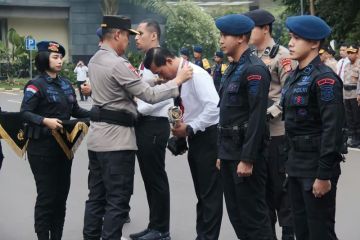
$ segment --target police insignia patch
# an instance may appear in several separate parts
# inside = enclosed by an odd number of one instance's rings
[[[262,76],[260,75],[249,75],[247,78],[249,86],[249,91],[248,89],[249,94],[254,95],[256,95],[258,91],[259,87],[260,81],[262,78]]]
[[[140,77],[139,73],[136,69],[136,68],[133,67],[132,64],[128,63],[127,66],[127,67],[139,77]]]
[[[320,88],[320,99],[323,101],[327,102],[333,100],[335,97],[333,87],[335,83],[335,80],[330,78],[325,78],[318,81],[317,84]]]
[[[39,91],[39,89],[34,85],[31,84],[27,86],[25,90],[24,96],[24,100],[27,101]]]
[[[291,59],[287,58],[285,58],[281,60],[281,65],[285,71],[286,72],[290,72],[292,70]]]

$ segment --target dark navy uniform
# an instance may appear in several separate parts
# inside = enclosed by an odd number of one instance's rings
[[[199,66],[205,70],[210,74],[211,72],[211,67],[209,62],[206,58],[202,58],[202,54],[203,50],[202,46],[199,45],[195,46],[194,47],[194,54],[195,52],[200,54],[200,57],[195,59],[193,63]]]
[[[29,81],[24,90],[24,96],[21,107],[21,111],[25,120],[29,125],[28,131],[29,143],[27,150],[30,166],[34,176],[37,188],[37,198],[35,208],[35,229],[40,239],[49,239],[49,230],[51,234],[51,239],[61,239],[65,216],[66,202],[70,186],[70,177],[72,161],[68,159],[51,134],[51,130],[41,124],[44,118],[57,118],[61,120],[69,120],[70,117],[83,118],[89,117],[88,111],[79,107],[76,98],[75,92],[69,80],[61,77],[51,78],[46,74],[42,74],[33,80]]]
[[[341,149],[343,140],[342,131],[344,124],[344,114],[342,82],[338,76],[328,67],[321,62],[320,58],[317,54],[312,61],[305,67],[296,69],[287,80],[283,89],[281,104],[283,108],[283,117],[285,121],[285,128],[289,146],[288,157],[286,168],[289,178],[289,190],[293,213],[296,238],[314,240],[333,240],[337,239],[335,232],[335,206],[337,182],[340,174]],[[314,16],[289,17],[286,22],[288,28],[300,38],[318,41],[327,37],[330,33],[330,29],[324,21]],[[316,180],[331,180],[331,190],[323,195],[315,197],[316,193],[312,186]],[[292,44],[291,40],[289,44],[290,50]]]
[[[285,83],[282,104],[284,112],[285,126],[290,147],[286,167],[289,177],[290,195],[294,211],[295,231],[298,239],[337,239],[334,231],[336,186],[340,171],[340,163],[341,159],[340,148],[342,144],[342,128],[344,124],[344,113],[342,87],[342,82],[330,68],[321,63],[320,57],[316,57],[305,69],[297,69]],[[331,179],[332,186],[331,191],[321,198],[315,198],[312,192],[312,188],[315,178],[325,180]]]
[[[218,156],[221,161],[221,173],[223,180],[225,200],[229,217],[238,238],[249,240],[273,240],[265,194],[266,166],[264,156],[265,142],[267,138],[266,115],[269,87],[271,77],[267,68],[261,60],[257,57],[244,45],[245,50],[238,61],[231,63],[224,74],[220,88],[220,113],[218,143]],[[230,14],[216,20],[216,25],[223,34],[238,36],[250,32],[254,26],[254,22],[246,16],[237,14]],[[237,176],[237,168],[240,161],[253,164],[252,176],[246,177]]]

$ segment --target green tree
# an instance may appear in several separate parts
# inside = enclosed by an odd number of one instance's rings
[[[360,37],[360,0],[314,0],[314,11],[316,15],[324,19],[332,28],[332,33],[331,38],[339,41],[343,40],[354,41],[359,41]],[[287,7],[285,13],[285,14],[289,16],[294,15],[300,15],[300,5],[299,0],[275,0],[280,1]],[[310,14],[310,0],[303,0],[304,6],[304,14]]]
[[[18,34],[12,27],[8,32],[8,43],[2,42],[0,40],[0,59],[2,63],[3,61],[4,67],[1,69],[6,70],[1,74],[5,74],[10,82],[13,83],[15,77],[21,77],[28,76],[29,55],[25,47],[25,37]]]

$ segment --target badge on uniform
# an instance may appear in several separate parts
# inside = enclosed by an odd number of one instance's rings
[[[140,77],[139,73],[136,69],[136,68],[132,66],[133,65],[129,63],[128,62],[127,67],[139,77]]]
[[[318,81],[317,84],[320,88],[320,95],[321,93],[320,99],[323,101],[327,102],[332,100],[335,98],[334,91],[333,87],[335,83],[335,80],[330,78],[325,78]]]
[[[292,70],[291,59],[287,58],[285,58],[281,60],[281,65],[283,68],[285,72],[290,72]]]
[[[247,78],[249,86],[249,94],[254,95],[256,95],[258,92],[260,81],[262,78],[262,76],[260,75],[249,75]]]
[[[39,90],[35,85],[30,84],[30,85],[27,86],[25,90],[24,97],[24,101],[26,102],[34,96]]]

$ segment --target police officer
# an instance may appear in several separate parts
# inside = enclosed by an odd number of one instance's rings
[[[220,85],[221,80],[224,73],[227,67],[228,66],[224,63],[223,62],[224,55],[222,51],[216,51],[214,55],[214,60],[215,64],[213,67],[213,69],[212,74],[215,87],[217,91],[219,91]]]
[[[24,96],[21,106],[21,110],[24,119],[29,125],[27,132],[29,140],[27,151],[30,165],[32,171],[35,179],[37,190],[37,197],[35,207],[35,230],[39,240],[49,240],[49,232],[51,240],[56,240],[61,239],[62,235],[65,216],[66,202],[70,186],[70,177],[72,161],[67,158],[65,154],[51,134],[50,130],[62,129],[62,120],[68,120],[72,117],[79,118],[85,118],[90,116],[87,110],[80,108],[76,100],[75,92],[69,80],[60,76],[57,74],[61,71],[65,49],[59,43],[52,41],[42,41],[37,44],[38,52],[35,58],[35,63],[36,67],[41,74],[34,79],[29,81],[24,89]]]
[[[206,58],[202,58],[203,47],[200,45],[195,45],[193,48],[194,59],[194,63],[204,69],[210,74],[211,72],[211,67],[209,62]]]
[[[255,24],[251,19],[244,15],[232,14],[221,17],[216,20],[216,26],[221,31],[220,45],[223,52],[235,60],[230,64],[223,77],[219,92],[220,98],[219,143],[219,151],[218,156],[221,161],[221,174],[223,178],[224,193],[228,214],[231,222],[239,239],[258,240],[272,240],[273,238],[265,195],[266,169],[264,154],[265,141],[268,137],[266,132],[266,115],[267,101],[271,76],[266,66],[258,57],[253,54],[248,46],[251,32]]]
[[[285,166],[289,177],[289,189],[294,221],[296,239],[321,240],[337,239],[335,232],[335,204],[337,184],[340,173],[341,149],[343,137],[342,130],[344,123],[344,111],[341,79],[328,67],[321,62],[318,54],[321,42],[330,35],[331,29],[323,20],[315,16],[295,16],[287,18],[286,25],[290,32],[289,50],[291,59],[298,60],[299,65],[287,80],[283,89],[282,99],[283,115],[285,122],[286,135],[289,143],[288,159]]]
[[[187,61],[190,61],[190,52],[188,48],[184,47],[180,49],[180,56]]]
[[[191,77],[193,71],[187,66],[177,78],[167,83],[153,88],[147,83],[142,81],[137,71],[127,60],[122,57],[129,43],[129,34],[141,34],[131,28],[131,20],[125,17],[105,15],[101,21],[103,42],[100,48],[89,62],[89,76],[92,88],[92,96],[94,103],[91,112],[91,122],[87,141],[89,157],[89,198],[86,202],[83,234],[85,239],[100,239],[109,240],[121,238],[123,225],[126,220],[129,210],[129,202],[133,187],[136,144],[134,125],[138,115],[137,107],[134,96],[147,102],[154,103],[170,98],[178,96],[179,92],[178,87],[182,82]],[[154,85],[154,80],[149,84]]]
[[[349,146],[354,148],[360,147],[360,108],[357,101],[357,95],[356,91],[357,87],[360,77],[360,58],[358,58],[358,47],[354,44],[350,44],[347,49],[347,53],[349,62],[344,68],[344,99],[346,118],[347,125],[351,139],[349,142]]]
[[[335,52],[329,44],[325,44],[327,45],[322,46],[319,51],[319,55],[321,60],[324,64],[328,66],[336,73],[337,71],[337,62],[334,57],[335,53]]]
[[[255,52],[258,57],[265,63],[269,69],[271,74],[271,79],[269,92],[268,112],[270,134],[271,138],[269,143],[268,152],[266,158],[268,177],[266,185],[267,203],[269,207],[270,218],[274,235],[276,235],[275,224],[278,218],[279,224],[282,228],[282,240],[289,240],[294,239],[291,209],[288,195],[284,186],[286,180],[285,167],[285,155],[283,151],[285,142],[285,130],[283,121],[281,121],[281,108],[279,105],[282,87],[287,77],[296,64],[289,59],[289,51],[284,47],[276,43],[272,37],[272,25],[275,20],[274,16],[270,12],[261,9],[257,9],[244,14],[249,17],[255,22],[255,26],[251,33],[250,44],[256,47]]]

